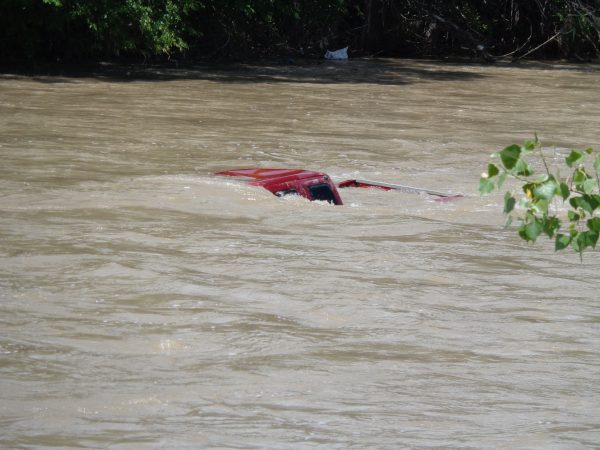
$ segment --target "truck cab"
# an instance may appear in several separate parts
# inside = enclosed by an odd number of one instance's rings
[[[281,197],[287,195],[299,195],[313,201],[324,201],[336,205],[342,205],[343,203],[335,185],[332,181],[329,176],[323,173],[296,169],[270,169],[256,168],[254,169],[241,169],[219,172],[215,175],[235,177],[237,179],[247,180],[250,185],[260,186]]]

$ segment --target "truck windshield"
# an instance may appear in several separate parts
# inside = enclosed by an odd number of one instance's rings
[[[334,195],[329,185],[325,184],[316,184],[308,187],[312,200],[326,201],[330,203],[334,204],[336,203]]]

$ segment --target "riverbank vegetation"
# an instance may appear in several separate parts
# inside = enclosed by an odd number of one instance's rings
[[[121,58],[149,61],[165,60],[232,59],[265,57],[319,57],[325,50],[349,46],[351,56],[470,56],[492,61],[502,58],[517,59],[526,57],[588,60],[600,57],[600,0],[260,0],[3,0],[0,4],[0,57],[3,63],[72,62]]]

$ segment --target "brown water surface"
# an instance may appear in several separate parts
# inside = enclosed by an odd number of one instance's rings
[[[560,161],[570,146],[600,148],[600,69],[596,66],[551,65],[493,66],[386,60],[303,66],[242,66],[233,68],[153,69],[112,77],[108,71],[88,76],[0,76],[0,448],[108,448],[112,449],[229,448],[291,449],[312,448],[591,448],[600,446],[600,254],[555,254],[549,240],[529,247],[503,226],[501,193],[482,198],[476,192],[478,178],[493,151],[539,134],[551,161]],[[295,198],[278,199],[267,191],[210,175],[216,171],[243,167],[296,167],[325,171],[338,181],[353,176],[466,194],[460,202],[440,203],[422,195],[364,190],[341,190],[345,206],[336,207]]]

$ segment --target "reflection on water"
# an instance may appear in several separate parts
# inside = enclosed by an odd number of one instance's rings
[[[600,98],[597,67],[557,66],[489,67],[398,61],[353,61],[305,66],[214,68],[75,77],[0,76],[0,322],[1,447],[10,448],[345,448],[452,447],[495,448],[591,448],[600,442],[598,255],[589,252],[581,265],[575,255],[553,253],[550,241],[527,246],[502,225],[500,193],[482,199],[475,192],[478,176],[493,151],[538,133],[558,162],[568,146],[599,146]],[[460,202],[439,203],[419,194],[343,189],[344,208],[295,198],[278,199],[265,190],[209,175],[215,171],[241,167],[296,167],[325,171],[338,180],[354,176],[466,194]]]

